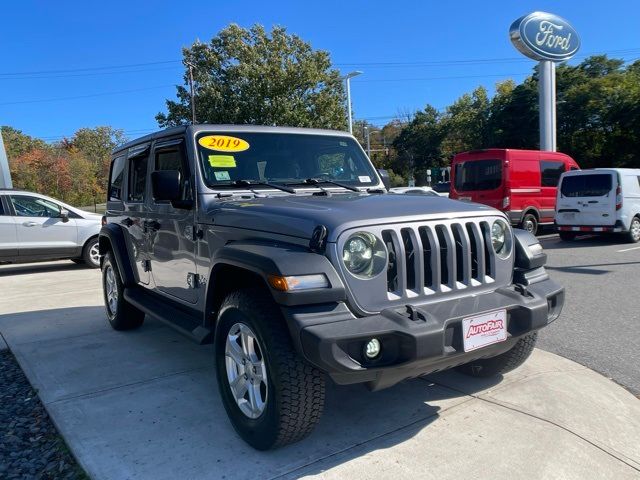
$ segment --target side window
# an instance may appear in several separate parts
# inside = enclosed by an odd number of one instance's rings
[[[114,159],[111,165],[108,200],[113,201],[123,200],[122,192],[124,177],[125,156],[121,156]]]
[[[3,202],[3,198],[4,197],[0,196],[0,216],[4,216],[5,214],[5,212]]]
[[[639,187],[640,187],[640,176],[638,176],[637,179]]]
[[[128,188],[128,193],[127,198],[129,202],[144,202],[146,189],[146,179],[148,160],[148,155],[141,155],[129,159]]]
[[[185,158],[184,151],[182,145],[178,144],[179,145],[172,145],[171,147],[156,149],[155,154],[155,171],[172,170],[180,171],[182,199],[191,199],[191,192],[189,180],[190,175],[186,167],[187,164]]]
[[[557,187],[561,175],[565,170],[565,163],[558,161],[547,161],[544,160],[540,161],[541,181],[541,186],[546,187]]]
[[[17,216],[26,217],[41,217],[52,218],[59,217],[61,209],[58,205],[54,203],[41,198],[21,195],[10,196],[10,198]]]

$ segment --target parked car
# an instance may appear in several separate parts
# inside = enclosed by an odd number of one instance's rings
[[[482,203],[505,212],[512,224],[535,234],[540,224],[553,224],[555,217],[555,210],[557,187],[560,176],[565,171],[578,170],[580,166],[570,157],[562,153],[532,150],[500,149],[488,149],[461,153],[454,156],[452,163],[452,185],[450,198]]]
[[[323,410],[326,375],[339,384],[363,383],[375,391],[433,371],[456,367],[472,376],[497,376],[521,365],[534,348],[538,330],[559,317],[565,291],[544,272],[546,257],[537,239],[526,231],[512,230],[504,213],[487,206],[434,197],[427,201],[419,195],[387,194],[385,182],[389,179],[376,170],[354,137],[344,132],[310,129],[202,124],[172,128],[134,140],[114,151],[110,174],[106,222],[99,235],[106,318],[116,331],[139,328],[147,314],[160,319],[200,343],[214,342],[218,385],[223,404],[236,432],[253,447],[266,450],[297,441],[311,433]]]
[[[32,192],[18,190],[0,189],[0,263],[20,263],[64,259],[70,259],[78,263],[84,262],[88,267],[96,268],[100,266],[98,243],[98,236],[101,226],[101,216],[80,210],[52,198]]]
[[[622,232],[630,242],[640,242],[640,169],[610,168],[612,169],[598,169],[567,172],[561,176],[557,197],[557,206],[556,223],[562,240],[572,240],[581,232],[595,233],[610,232]]]
[[[390,193],[410,194],[414,194],[430,196],[441,196],[430,187],[394,187],[389,189]]]
[[[447,181],[448,182],[441,182],[437,183],[432,186],[433,190],[442,196],[449,196],[451,187],[451,182]]]

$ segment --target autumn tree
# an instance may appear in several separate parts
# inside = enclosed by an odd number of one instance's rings
[[[183,49],[183,64],[194,66],[196,116],[199,123],[255,124],[342,129],[346,128],[346,119],[343,84],[338,70],[332,69],[329,53],[321,50],[313,50],[310,44],[295,35],[289,35],[283,27],[274,27],[269,34],[258,24],[248,29],[232,24],[218,33],[209,43],[196,42],[189,48]],[[177,86],[177,101],[166,100],[167,113],[160,113],[155,117],[161,127],[191,123],[191,106],[188,68],[184,75],[184,85]]]

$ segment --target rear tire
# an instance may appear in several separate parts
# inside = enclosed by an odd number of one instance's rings
[[[82,259],[88,268],[100,268],[99,241],[97,236],[95,238],[88,240],[83,249],[83,255]]]
[[[268,450],[299,441],[311,433],[321,416],[323,410],[325,394],[325,379],[322,373],[299,356],[293,348],[289,332],[281,315],[268,293],[259,289],[243,289],[229,294],[223,302],[219,312],[215,338],[215,351],[218,386],[225,409],[236,432],[250,445],[259,450]]]
[[[518,340],[516,344],[508,351],[495,357],[476,360],[460,366],[456,368],[460,372],[473,377],[489,377],[507,373],[522,365],[531,354],[535,346],[537,339],[537,332],[533,332]]]
[[[538,220],[535,215],[531,213],[527,213],[524,217],[519,227],[529,232],[534,235],[538,234],[537,233],[538,227]]]
[[[566,241],[571,241],[575,239],[577,235],[573,232],[569,231],[559,231],[559,236],[561,240]]]
[[[640,217],[634,217],[631,222],[630,229],[627,234],[627,238],[628,242],[633,243],[638,243],[640,240]]]
[[[125,300],[123,294],[124,290],[121,278],[115,261],[112,252],[108,252],[105,256],[102,268],[102,280],[106,314],[109,322],[113,329],[118,330],[131,330],[140,327],[143,323],[145,314]]]

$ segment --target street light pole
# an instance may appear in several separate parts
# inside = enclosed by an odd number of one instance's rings
[[[346,80],[347,99],[348,119],[349,133],[353,135],[352,118],[351,98],[350,85],[350,79],[363,73],[362,71],[354,71],[345,75],[342,79]]]

